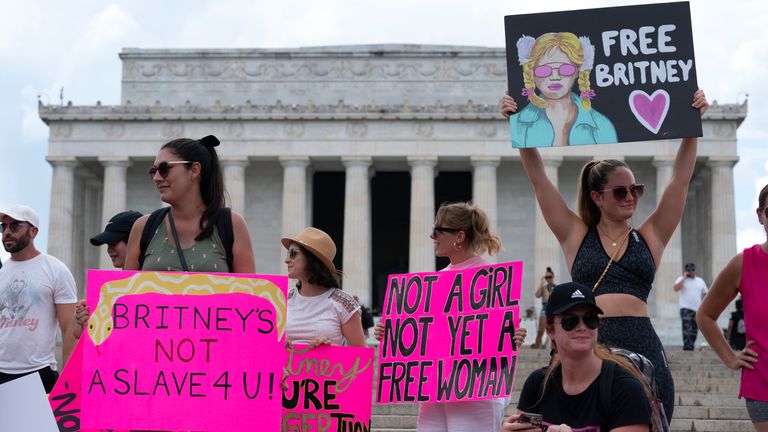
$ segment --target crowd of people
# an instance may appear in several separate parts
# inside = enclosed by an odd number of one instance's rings
[[[630,223],[645,189],[628,165],[619,160],[593,160],[584,165],[578,180],[577,211],[571,210],[547,175],[539,152],[534,148],[520,149],[521,161],[548,226],[559,241],[572,282],[557,285],[552,268],[548,268],[534,292],[544,304],[533,348],[543,347],[545,333],[553,351],[550,363],[527,377],[514,416],[503,419],[507,398],[449,403],[420,403],[418,418],[418,431],[533,430],[563,431],[580,430],[642,431],[651,429],[654,397],[661,399],[667,420],[674,415],[675,388],[663,347],[651,323],[647,302],[664,249],[681,220],[697,153],[697,138],[685,138],[679,147],[672,176],[653,212],[636,226]],[[226,207],[223,177],[216,150],[219,140],[212,135],[199,139],[174,139],[161,147],[148,173],[166,206],[146,216],[134,211],[119,212],[91,241],[94,246],[106,245],[114,266],[125,270],[256,273],[249,231],[244,218]],[[0,383],[31,373],[39,373],[48,392],[57,380],[54,337],[57,323],[61,330],[65,364],[91,312],[83,301],[77,301],[74,277],[61,261],[36,249],[34,241],[40,226],[38,215],[28,206],[19,205],[0,210],[3,246],[12,255],[0,269]],[[758,360],[768,342],[768,298],[761,289],[768,277],[768,185],[758,196],[757,220],[766,229],[766,242],[750,247],[732,259],[713,282],[709,294],[691,262],[673,286],[679,292],[685,349],[693,348],[698,327],[727,367],[744,370],[740,395],[745,398],[750,417],[758,430],[768,430],[768,366]],[[362,305],[340,285],[339,272],[334,263],[337,248],[333,239],[320,229],[309,227],[282,239],[288,278],[297,281],[288,291],[287,339],[293,344],[366,346]],[[483,255],[495,255],[503,247],[483,209],[462,201],[439,206],[431,234],[436,255],[451,261],[444,271],[466,269],[490,263]],[[653,364],[652,388],[631,364],[607,347],[624,349],[644,356]],[[744,309],[732,318],[727,341],[715,321],[739,292]],[[507,117],[518,109],[514,98],[504,95],[499,111]],[[702,91],[695,92],[691,106],[703,114],[709,106]],[[518,328],[513,339],[522,347],[527,332]],[[382,337],[382,326],[376,326],[376,338]],[[611,403],[602,402],[608,391]]]

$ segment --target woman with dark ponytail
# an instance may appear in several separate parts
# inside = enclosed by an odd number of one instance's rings
[[[133,226],[129,239],[125,270],[255,273],[255,268],[249,232],[242,216],[225,207],[225,189],[222,171],[215,147],[219,145],[219,140],[213,134],[198,140],[183,138],[175,139],[162,146],[149,170],[149,175],[160,195],[161,200],[169,205],[137,220]]]
[[[674,405],[674,386],[662,345],[651,323],[647,306],[647,299],[665,247],[682,218],[689,184],[696,163],[697,137],[682,139],[673,167],[673,174],[655,210],[635,228],[630,224],[638,202],[644,191],[644,185],[636,182],[634,174],[624,162],[617,160],[590,161],[584,166],[580,176],[577,200],[577,214],[570,210],[556,187],[547,176],[541,156],[536,149],[520,149],[521,161],[531,183],[546,222],[561,245],[573,281],[590,287],[597,297],[597,304],[604,313],[599,339],[604,344],[633,351],[643,355],[654,363],[656,380],[667,417],[671,421]],[[696,90],[691,107],[703,115],[709,105],[702,90]],[[500,108],[502,114],[507,116],[518,108],[511,96],[504,96]]]

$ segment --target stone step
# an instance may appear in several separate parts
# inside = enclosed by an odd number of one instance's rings
[[[680,419],[675,418],[670,425],[671,432],[690,432],[694,431],[699,432],[752,432],[755,430],[753,424],[748,420],[722,420]]]

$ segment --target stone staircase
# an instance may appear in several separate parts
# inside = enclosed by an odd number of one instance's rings
[[[666,349],[676,387],[676,404],[673,421],[670,426],[672,432],[696,431],[701,432],[728,432],[755,431],[749,419],[743,400],[737,398],[741,373],[727,369],[713,352],[683,351],[679,346]],[[417,409],[417,404],[380,405],[374,404],[371,430],[378,432],[415,432]],[[520,390],[528,374],[547,363],[549,358],[549,350],[534,350],[526,347],[520,354],[512,403],[505,409],[508,415],[514,413]]]

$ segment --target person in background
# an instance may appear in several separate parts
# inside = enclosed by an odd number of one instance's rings
[[[542,299],[542,309],[541,309],[537,331],[536,339],[531,348],[542,348],[542,339],[546,326],[546,321],[545,310],[551,292],[555,285],[554,274],[551,267],[547,267],[545,274],[542,278],[534,293],[535,297]]]
[[[707,292],[707,286],[704,280],[696,275],[696,268],[694,263],[686,263],[683,275],[678,277],[673,285],[673,289],[680,294],[679,299],[680,313],[682,324],[683,349],[689,351],[693,351],[694,349],[698,331],[695,318],[697,310]]]
[[[743,350],[746,344],[746,329],[744,321],[743,301],[740,298],[735,301],[735,311],[731,313],[727,330],[725,336],[733,350]]]
[[[373,315],[370,309],[364,305],[360,303],[358,296],[354,295],[354,299],[360,304],[361,310],[361,322],[366,340],[369,336],[369,328],[374,327],[374,320]]]
[[[142,214],[136,211],[128,210],[115,215],[110,219],[105,227],[104,231],[91,238],[90,241],[93,246],[101,246],[105,244],[108,246],[107,252],[115,268],[122,269],[124,265],[126,256],[127,244],[132,227],[136,220],[140,218]]]

